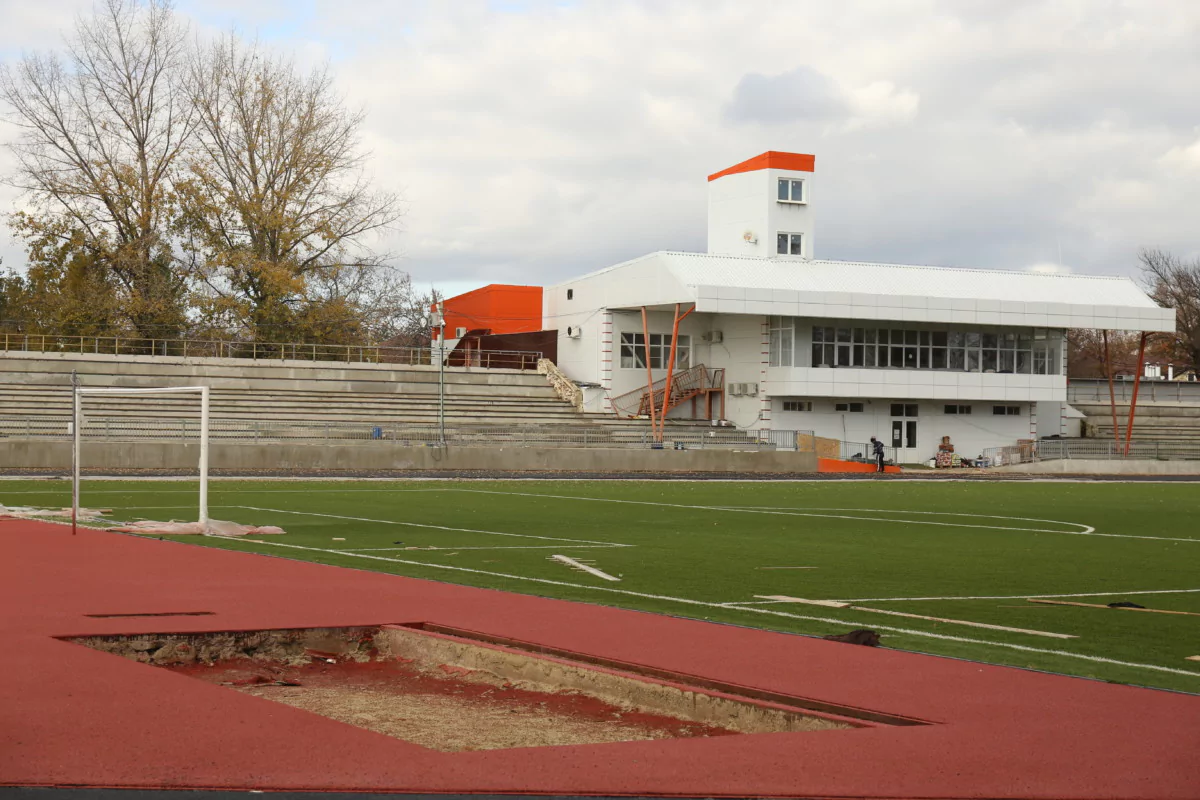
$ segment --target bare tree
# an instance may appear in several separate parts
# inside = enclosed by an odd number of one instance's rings
[[[189,173],[179,190],[181,214],[177,228],[195,274],[203,276],[208,292],[263,336],[316,335],[304,318],[318,308],[332,313],[335,320],[361,302],[367,287],[384,282],[387,276],[371,277],[371,273],[387,269],[388,257],[368,250],[366,243],[370,236],[394,224],[401,215],[397,196],[372,190],[363,170],[365,156],[358,138],[364,114],[346,109],[326,68],[302,76],[292,62],[228,35],[194,56],[190,69],[191,96],[198,115],[198,133],[188,161]]]
[[[1160,305],[1176,309],[1176,333],[1166,355],[1180,365],[1192,369],[1200,368],[1200,258],[1186,261],[1160,249],[1143,249],[1139,254],[1141,269],[1151,295]]]
[[[21,221],[25,234],[36,237],[68,230],[88,258],[111,272],[123,290],[122,309],[132,327],[145,336],[174,336],[184,322],[183,299],[186,281],[173,266],[166,234],[172,171],[193,130],[193,111],[179,87],[187,36],[166,0],[151,0],[144,6],[133,0],[104,0],[93,16],[79,19],[62,55],[32,55],[0,71],[0,94],[10,107],[21,136],[9,145],[19,166],[10,183],[28,192],[34,210]]]

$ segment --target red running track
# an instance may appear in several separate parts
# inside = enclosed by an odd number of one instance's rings
[[[72,537],[67,527],[8,521],[0,525],[0,622],[5,650],[0,671],[0,785],[450,792],[903,798],[1200,798],[1200,698],[653,615],[92,531]],[[364,625],[431,622],[748,686],[934,721],[934,725],[456,753],[435,752],[302,711],[56,639],[62,636]],[[97,619],[86,614],[212,611],[214,616]]]

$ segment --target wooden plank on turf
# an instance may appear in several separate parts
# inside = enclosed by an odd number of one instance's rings
[[[805,604],[822,606],[836,608],[845,608],[851,604],[832,600],[816,600],[779,595],[763,596],[754,596],[760,599],[782,602]]]
[[[1142,608],[1114,607],[1103,604],[1094,604],[1077,602],[1061,601],[1036,598],[1028,598],[1028,602],[1049,605],[1056,605],[1115,610],[1137,611],[1153,613],[1177,615],[1200,616],[1200,613],[1194,612]]]

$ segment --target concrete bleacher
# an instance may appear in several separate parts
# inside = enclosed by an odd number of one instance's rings
[[[1146,380],[1140,384],[1132,435],[1134,441],[1200,445],[1200,383],[1189,383]],[[1113,439],[1112,407],[1107,382],[1074,380],[1069,388],[1068,401],[1071,406],[1084,415],[1084,432],[1086,438]],[[1118,436],[1123,439],[1128,419],[1132,389],[1131,381],[1119,381],[1114,387]]]
[[[439,375],[437,366],[295,361],[250,361],[238,359],[0,352],[0,431],[17,436],[30,421],[64,425],[71,417],[70,374],[75,370],[84,386],[131,388],[202,385],[211,387],[210,417],[216,429],[269,423],[274,430],[346,425],[398,429],[433,428],[439,421]],[[447,367],[444,374],[446,428],[454,431],[489,427],[536,432],[585,431],[593,444],[608,439],[615,443],[641,441],[648,427],[644,421],[621,420],[609,415],[581,413],[560,398],[544,376],[531,371]],[[175,421],[197,420],[199,397],[191,395],[163,395],[124,397],[100,395],[86,398],[86,418],[92,427],[105,420],[123,427],[160,423],[164,432],[176,431]],[[709,426],[681,421],[672,429],[695,430]]]

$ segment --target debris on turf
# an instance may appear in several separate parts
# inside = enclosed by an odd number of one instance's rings
[[[857,629],[844,634],[828,635],[821,638],[827,640],[865,646],[874,647],[879,646],[881,637],[877,632],[867,629]]]
[[[0,504],[0,518],[27,519],[50,518],[70,518],[72,514],[72,508],[46,509],[31,507],[8,507]],[[77,520],[93,520],[100,519],[105,513],[112,513],[107,509],[99,509],[79,508],[77,512]]]
[[[253,535],[282,535],[286,532],[277,526],[251,526],[228,521],[211,520],[205,525],[198,522],[181,522],[175,521],[163,522],[147,520],[141,520],[106,528],[105,531],[144,534],[181,535],[207,535],[227,537]]]

